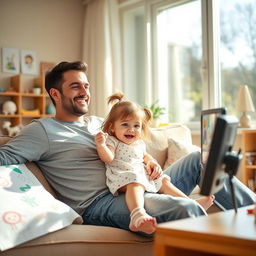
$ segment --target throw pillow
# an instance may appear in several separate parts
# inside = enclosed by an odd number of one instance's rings
[[[82,224],[82,218],[75,211],[65,204],[56,199],[48,192],[45,189],[37,179],[26,166],[25,164],[18,165],[0,166],[0,247],[0,251],[6,250],[43,235],[63,228],[75,222]]]
[[[172,138],[168,138],[168,148],[167,159],[164,165],[164,169],[168,168],[172,163],[183,157],[192,152],[196,151],[200,151],[200,148],[190,143],[187,143],[176,140]]]
[[[146,142],[147,152],[155,158],[163,169],[164,165],[164,164],[167,158],[168,144],[168,138],[172,138],[177,139],[180,141],[183,141],[187,143],[192,143],[191,137],[191,133],[188,127],[184,125],[176,123],[173,124],[168,126],[166,126],[159,128],[151,128],[150,131],[149,138]]]

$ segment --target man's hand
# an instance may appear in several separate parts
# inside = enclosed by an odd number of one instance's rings
[[[98,133],[95,137],[95,142],[97,146],[101,146],[106,144],[106,139],[107,141],[108,134],[101,131],[101,132]]]
[[[151,160],[147,162],[146,166],[146,170],[149,176],[150,181],[151,180],[154,180],[160,177],[163,173],[161,166],[156,162],[158,161],[152,160]]]

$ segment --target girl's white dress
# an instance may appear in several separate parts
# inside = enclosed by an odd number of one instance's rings
[[[129,145],[121,142],[112,136],[108,136],[106,144],[114,148],[115,156],[114,160],[110,163],[106,163],[106,173],[107,179],[106,183],[110,190],[113,195],[118,195],[118,189],[130,183],[136,182],[143,185],[146,191],[151,192],[156,192],[160,189],[162,185],[162,181],[163,177],[168,177],[167,175],[163,175],[159,178],[155,180],[149,180],[149,176],[147,175],[144,163],[144,155],[146,152],[146,148],[145,144],[141,139]]]

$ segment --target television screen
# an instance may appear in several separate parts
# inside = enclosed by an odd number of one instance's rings
[[[227,154],[231,153],[236,136],[237,131],[238,121],[235,117],[227,115],[219,115],[216,120],[212,137],[209,149],[209,153],[207,159],[204,169],[203,178],[200,186],[202,195],[211,195],[219,191],[222,187],[224,178],[228,174],[224,171],[226,170],[226,166]]]

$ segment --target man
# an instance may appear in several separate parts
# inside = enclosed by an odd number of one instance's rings
[[[83,117],[88,111],[90,100],[90,86],[86,74],[87,66],[81,62],[62,62],[46,75],[45,86],[56,108],[56,114],[54,118],[46,118],[35,120],[24,128],[20,134],[1,147],[0,152],[0,165],[6,165],[24,163],[28,161],[35,161],[42,171],[49,182],[55,190],[60,200],[69,205],[83,217],[85,224],[112,226],[129,230],[130,216],[123,195],[115,197],[107,190],[105,178],[105,166],[97,154],[94,137],[100,129],[102,120],[96,117]],[[199,216],[205,214],[201,208],[194,200],[151,193],[145,193],[145,208],[150,215],[156,218],[158,223],[182,218]],[[166,172],[171,178],[173,184],[188,195],[200,181],[201,175],[200,153],[193,153],[172,165]],[[239,207],[252,204],[255,196],[252,192],[236,179],[235,183]],[[223,189],[214,196],[226,209],[232,208],[229,187],[225,185]]]

